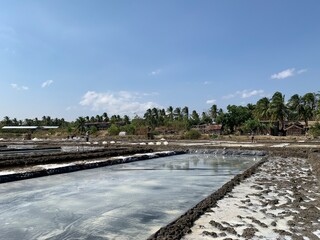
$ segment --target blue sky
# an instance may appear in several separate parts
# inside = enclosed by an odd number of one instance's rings
[[[163,0],[159,1],[141,0],[73,0],[21,1],[11,0],[0,2],[0,118],[7,116],[20,119],[40,117],[45,115],[73,120],[80,116],[92,116],[106,112],[110,115],[116,114],[133,116],[135,114],[142,116],[147,108],[157,107],[162,108],[188,106],[190,110],[207,111],[213,104],[217,104],[218,108],[224,108],[229,104],[241,104],[254,103],[263,96],[271,97],[275,91],[280,91],[288,98],[296,93],[302,95],[308,92],[320,92],[320,13],[320,1],[274,0],[263,1],[251,0],[209,0]]]

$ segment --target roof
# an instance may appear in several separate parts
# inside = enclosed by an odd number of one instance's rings
[[[47,129],[56,129],[60,127],[58,126],[41,126],[38,128]]]
[[[284,129],[286,131],[292,128],[297,128],[302,130],[304,128],[300,126],[295,124],[293,124]]]
[[[6,126],[2,127],[2,129],[36,129],[39,127],[37,126]]]
[[[29,130],[36,129],[56,129],[60,127],[58,126],[5,126],[1,128],[4,129],[17,129],[15,130],[22,129],[31,129]]]

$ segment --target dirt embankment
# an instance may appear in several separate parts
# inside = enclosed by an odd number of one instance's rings
[[[318,150],[314,150],[309,154],[308,159],[309,162],[312,167],[312,170],[313,172],[316,176],[320,184],[320,149]]]
[[[122,147],[124,148],[109,148],[101,149],[93,151],[65,152],[53,153],[25,154],[19,155],[16,154],[12,156],[4,156],[0,157],[0,168],[5,168],[21,166],[29,166],[41,164],[64,163],[68,163],[81,160],[85,160],[99,158],[130,155],[138,153],[148,153],[153,152],[153,149],[140,147],[130,148]]]

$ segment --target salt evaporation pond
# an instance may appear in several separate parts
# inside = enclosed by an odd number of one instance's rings
[[[221,186],[235,175],[252,166],[259,159],[251,157],[230,157],[216,156],[212,154],[186,154],[181,155],[106,167],[58,175],[0,184],[0,239],[20,240],[27,239],[123,239],[145,239],[161,227],[172,221]]]

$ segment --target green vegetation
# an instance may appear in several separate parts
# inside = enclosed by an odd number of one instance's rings
[[[318,121],[316,124],[311,127],[310,128],[309,132],[311,136],[316,137],[320,137],[320,124]]]
[[[261,134],[272,133],[275,135],[281,135],[285,133],[285,122],[303,122],[306,129],[308,129],[310,121],[318,121],[320,118],[320,93],[307,93],[302,96],[295,94],[286,101],[285,96],[280,92],[275,92],[271,98],[264,97],[260,99],[254,104],[249,104],[245,106],[228,105],[226,111],[218,108],[214,103],[207,112],[200,113],[185,106],[183,108],[170,106],[166,109],[159,109],[157,108],[147,109],[143,117],[136,116],[131,119],[127,116],[113,115],[110,118],[106,112],[100,115],[92,116],[83,116],[79,117],[74,121],[68,122],[63,119],[53,118],[49,116],[44,116],[40,119],[36,118],[32,119],[19,120],[5,116],[0,123],[0,127],[5,126],[59,126],[59,129],[47,133],[47,135],[69,136],[76,135],[85,135],[87,131],[91,134],[97,134],[101,130],[107,130],[107,134],[111,136],[118,135],[120,131],[124,131],[129,135],[142,135],[146,136],[147,134],[162,135],[166,134],[179,135],[187,139],[196,139],[202,137],[197,126],[202,125],[218,124],[222,125],[222,133],[227,134],[245,134],[250,133]],[[319,136],[319,123],[310,128],[310,135]],[[6,136],[12,134],[20,135],[23,133],[19,130],[7,132],[1,128],[1,136]],[[220,133],[215,132],[213,136],[217,136]]]
[[[184,134],[184,138],[186,139],[195,140],[200,138],[201,137],[201,133],[199,131],[195,130],[194,131],[193,129],[188,131]]]

